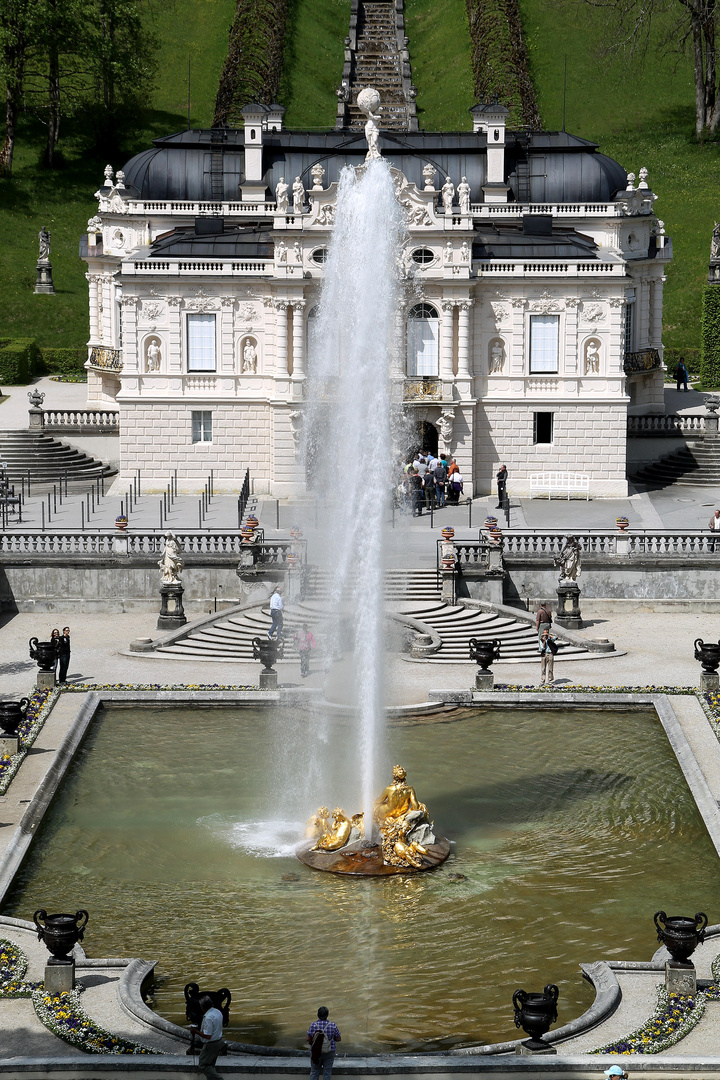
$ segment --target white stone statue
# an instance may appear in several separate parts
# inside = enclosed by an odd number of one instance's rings
[[[180,575],[184,566],[184,562],[181,557],[179,544],[174,534],[169,530],[165,535],[165,545],[162,557],[158,564],[161,572],[161,578],[162,584],[180,584]]]
[[[325,169],[321,164],[317,163],[311,167],[311,173],[313,180],[313,190],[321,190],[323,178],[325,174]]]
[[[113,180],[114,172],[112,166],[108,164],[106,165],[104,170],[105,186],[113,186]]]
[[[470,215],[470,187],[465,176],[463,176],[457,190],[460,212],[463,215]]]
[[[287,258],[287,246],[282,238],[275,246],[275,258],[276,262],[285,262]]]
[[[444,262],[447,264],[453,264],[453,246],[452,241],[448,239],[445,246],[444,251]]]
[[[38,261],[49,262],[51,235],[44,225],[38,233],[39,247],[39,252]]]
[[[499,341],[495,341],[492,347],[491,352],[490,373],[501,373],[504,367],[505,353],[503,343]]]
[[[285,181],[284,177],[280,177],[275,189],[276,203],[276,209],[278,213],[287,213],[289,208],[289,201],[288,197],[289,187]]]
[[[445,214],[450,216],[452,213],[452,208],[455,192],[454,186],[449,176],[447,176],[442,188],[442,198]]]
[[[468,263],[470,259],[470,249],[468,244],[466,240],[463,240],[461,247],[461,262]]]
[[[375,88],[366,87],[358,94],[357,105],[368,118],[365,127],[365,135],[368,146],[366,161],[370,161],[381,157],[378,147],[379,132],[378,123],[380,119],[380,94]]]
[[[432,164],[428,163],[423,168],[422,172],[424,179],[424,190],[429,191],[434,190],[434,180],[437,170]]]
[[[436,423],[436,427],[440,433],[445,446],[449,449],[453,429],[454,417],[448,413],[443,413]]]
[[[305,200],[305,190],[299,176],[296,176],[292,189],[293,195],[293,213],[300,216],[303,212],[303,208]]]
[[[553,562],[556,567],[560,567],[559,583],[566,581],[576,581],[581,572],[581,549],[580,544],[577,538],[573,536],[567,536],[564,546],[559,556],[554,558]]]
[[[254,343],[251,339],[247,339],[243,350],[242,369],[242,373],[251,373],[255,374],[257,370],[257,350]]]
[[[599,350],[599,343],[593,340],[587,342],[585,350],[585,374],[599,374],[600,357]]]
[[[645,167],[641,167],[639,171],[639,177],[638,190],[643,189],[643,190],[648,189],[648,169]]]
[[[720,259],[720,223],[715,221],[712,235],[711,246],[711,259]]]
[[[636,176],[633,172],[627,173],[627,182],[626,191],[631,192],[635,192],[635,182]]]
[[[148,372],[159,371],[161,362],[161,350],[159,344],[155,339],[151,339],[147,347],[146,354],[146,367]]]
[[[299,241],[295,241],[293,247],[295,259],[297,263],[302,263],[302,251],[301,246]]]
[[[122,170],[118,170],[115,175],[115,188],[119,190],[125,188],[124,182],[124,178],[125,174]]]

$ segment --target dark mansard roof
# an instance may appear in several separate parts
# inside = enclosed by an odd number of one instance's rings
[[[565,132],[508,132],[506,138],[505,169],[510,201],[540,203],[605,202],[626,187],[626,172],[616,161],[598,152],[597,145]],[[218,201],[211,180],[211,160],[219,154],[222,159],[222,201],[238,200],[240,184],[244,182],[244,132],[234,130],[190,130],[154,140],[153,147],[132,158],[124,167],[126,186],[146,200]],[[428,161],[437,167],[436,187],[441,187],[443,175],[449,175],[456,185],[464,174],[469,180],[472,201],[481,201],[486,177],[486,136],[482,133],[405,133],[382,131],[379,144],[382,155],[419,187],[424,185],[422,170]],[[281,175],[290,183],[299,174],[310,188],[310,168],[319,161],[325,169],[324,186],[336,181],[344,165],[357,166],[364,161],[367,148],[363,132],[295,132],[282,130],[263,133],[264,180],[272,194]]]
[[[542,233],[531,227],[504,225],[496,226],[483,224],[475,233],[472,248],[472,259],[593,259],[597,257],[597,245],[591,238],[568,228],[554,226],[546,233]]]
[[[150,257],[234,259],[244,259],[273,258],[274,247],[269,224],[267,228],[250,227],[248,228],[238,227],[215,233],[197,233],[193,227],[185,227],[177,228],[156,238],[150,249]]]

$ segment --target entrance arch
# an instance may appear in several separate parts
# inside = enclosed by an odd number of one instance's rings
[[[410,425],[410,440],[406,457],[406,461],[412,461],[420,449],[425,453],[432,452],[436,457],[438,452],[438,432],[436,426],[425,420],[417,420]]]

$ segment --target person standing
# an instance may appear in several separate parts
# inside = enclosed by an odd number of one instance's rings
[[[59,661],[60,629],[54,628],[51,632],[50,640],[55,649],[55,659],[53,671],[57,678],[57,673]]]
[[[310,656],[317,646],[313,635],[309,630],[307,624],[303,624],[302,630],[295,635],[296,646],[300,657],[300,669],[302,678],[308,677],[310,673]]]
[[[434,470],[435,493],[436,499],[436,506],[441,507],[445,506],[445,492],[447,476],[447,472],[442,462],[441,458],[437,463]]]
[[[720,536],[720,510],[716,509],[713,515],[708,522],[708,528],[713,534],[713,540],[711,546],[711,550],[716,551],[718,539]]]
[[[689,390],[688,383],[688,378],[689,374],[683,358],[685,357],[681,357],[675,369],[675,374],[678,393],[683,388],[686,393]]]
[[[547,601],[544,601],[540,606],[536,615],[536,631],[538,635],[538,640],[541,644],[542,634],[545,629],[549,630],[552,624],[552,615]]]
[[[506,489],[508,475],[508,471],[505,464],[501,464],[499,471],[496,475],[497,487],[498,504],[496,508],[500,509],[504,509],[506,498],[507,498]]]
[[[59,660],[58,682],[62,684],[66,683],[67,675],[70,659],[71,652],[70,639],[70,628],[66,626],[63,629],[62,635],[58,640],[58,662]]]
[[[204,1013],[200,1028],[191,1025],[190,1030],[193,1035],[199,1036],[203,1043],[198,1062],[198,1070],[205,1075],[208,1080],[221,1080],[221,1075],[214,1066],[223,1044],[222,1034],[223,1020],[221,1011],[214,1006],[211,998],[207,995],[202,995],[199,999],[199,1004]]]
[[[328,1019],[329,1011],[327,1007],[323,1006],[318,1009],[318,1019],[312,1023],[307,1033],[307,1040],[311,1048],[311,1065],[310,1076],[311,1080],[318,1080],[322,1071],[323,1080],[330,1080],[336,1049],[336,1043],[341,1040],[341,1035],[336,1025]]]
[[[542,633],[539,648],[541,659],[541,679],[540,684],[551,684],[554,680],[554,657],[558,650],[558,646],[555,637],[550,632],[549,628],[545,628]]]
[[[417,470],[413,469],[408,476],[408,483],[410,491],[412,516],[422,516],[423,490],[423,480]]]
[[[281,586],[276,586],[271,596],[270,603],[271,624],[268,634],[269,640],[274,634],[279,641],[283,628],[283,612],[284,606],[282,596],[282,590]]]

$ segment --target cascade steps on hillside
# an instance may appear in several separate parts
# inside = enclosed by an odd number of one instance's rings
[[[381,128],[392,130],[407,130],[409,121],[409,111],[403,88],[403,64],[398,45],[394,0],[376,0],[372,3],[359,4],[357,47],[353,54],[350,83],[351,99],[347,108],[348,123],[351,128],[363,128],[367,118],[356,105],[357,95],[362,88],[372,85],[381,95]]]
[[[27,430],[0,432],[0,458],[5,464],[9,482],[18,482],[29,475],[32,483],[55,482],[67,476],[68,481],[90,481],[115,475],[116,470],[108,465],[59,440],[40,432],[36,433]]]
[[[673,483],[681,485],[715,487],[720,485],[720,440],[708,440],[703,442],[687,442],[685,446],[666,455],[649,465],[637,470],[630,477],[647,486],[663,487]]]
[[[411,616],[427,624],[440,635],[442,647],[425,662],[438,663],[469,662],[469,638],[499,639],[501,643],[501,662],[529,662],[538,660],[537,635],[532,625],[508,615],[444,603],[438,593],[435,569],[387,571],[385,586],[386,611]],[[252,659],[254,637],[267,635],[271,622],[269,606],[262,605],[228,617],[220,614],[214,622],[169,645],[157,650],[156,655],[197,660],[246,662]],[[293,641],[294,633],[306,624],[321,646],[327,623],[326,599],[328,594],[329,575],[312,568],[306,583],[306,598],[301,602],[286,606],[284,621],[284,660],[299,660]],[[584,648],[560,642],[559,657],[564,658],[586,654]]]

